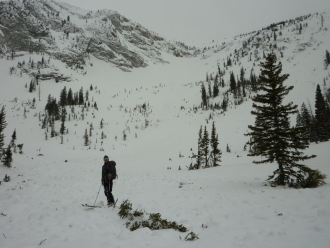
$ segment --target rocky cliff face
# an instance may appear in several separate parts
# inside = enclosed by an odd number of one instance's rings
[[[140,25],[133,22],[116,12],[108,10],[100,10],[95,12],[83,10],[69,5],[50,0],[12,0],[8,2],[0,2],[0,54],[9,56],[14,56],[21,51],[33,53],[44,53],[49,55],[64,62],[69,66],[74,67],[82,67],[85,63],[85,58],[90,55],[114,65],[124,70],[128,70],[131,68],[145,67],[150,63],[167,63],[161,57],[163,52],[172,54],[179,57],[190,56],[194,56],[198,54],[198,50],[188,47],[182,43],[169,41],[153,32],[148,30]]]

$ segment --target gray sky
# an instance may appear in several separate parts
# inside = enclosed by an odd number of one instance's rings
[[[189,43],[193,41],[200,42],[204,41],[209,42],[227,37],[229,38],[242,33],[246,33],[251,31],[260,29],[272,23],[289,19],[302,15],[317,12],[330,11],[330,0],[225,0],[120,0],[91,0],[87,1],[75,0],[59,0],[88,10],[107,9],[116,11],[133,21],[140,23],[143,26],[167,38],[171,38]]]

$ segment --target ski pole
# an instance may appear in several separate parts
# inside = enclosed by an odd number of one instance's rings
[[[94,203],[94,207],[96,202],[96,201],[99,194],[100,190],[102,186],[102,184],[101,184],[96,198]]]

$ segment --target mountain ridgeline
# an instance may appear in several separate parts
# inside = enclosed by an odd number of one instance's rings
[[[83,68],[88,56],[92,55],[99,59],[112,64],[125,71],[134,68],[145,67],[152,63],[167,63],[162,57],[162,52],[170,53],[178,57],[184,57],[195,56],[199,52],[195,48],[189,47],[181,42],[173,42],[167,40],[155,33],[130,20],[114,11],[108,10],[88,11],[80,9],[64,3],[60,3],[52,0],[34,0],[30,1],[24,0],[12,0],[10,1],[0,2],[0,54],[9,54],[9,57],[19,56],[19,52],[42,53],[47,54],[66,63],[69,67]]]

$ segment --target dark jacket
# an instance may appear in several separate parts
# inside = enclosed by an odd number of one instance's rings
[[[103,184],[106,183],[110,183],[108,182],[112,180],[117,178],[116,169],[116,164],[114,161],[110,161],[106,163],[102,166],[102,176],[101,181],[102,179]],[[109,174],[111,174],[110,180],[109,178]]]

